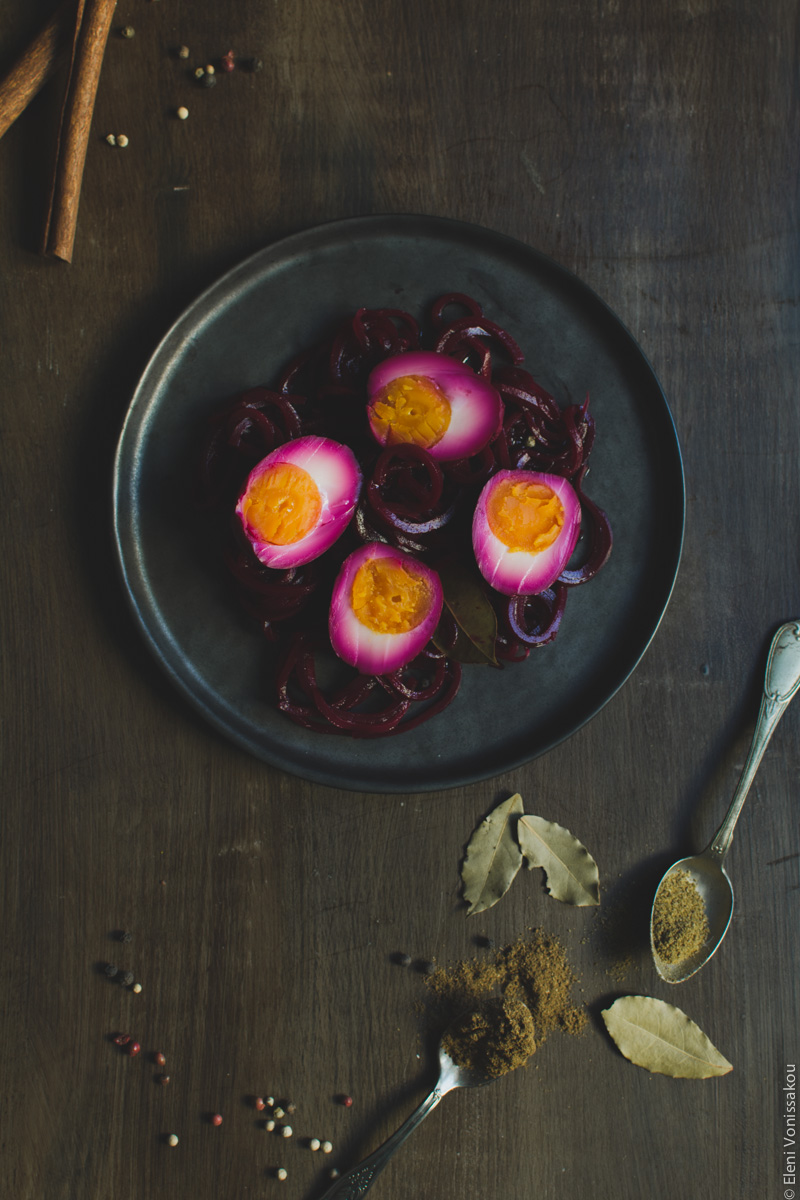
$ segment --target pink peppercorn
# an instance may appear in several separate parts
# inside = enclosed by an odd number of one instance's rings
[[[263,1111],[266,1107],[265,1100],[261,1097],[256,1097],[254,1101],[254,1106],[257,1111]]]
[[[123,1047],[127,1045],[132,1041],[130,1035],[123,1033],[119,1033],[114,1036],[113,1041],[116,1046]]]
[[[132,1041],[127,1046],[127,1051],[128,1055],[132,1057],[137,1055],[141,1052],[141,1047],[138,1042]]]
[[[220,1126],[223,1120],[222,1115],[216,1112],[211,1119],[211,1123],[215,1126]]]
[[[164,1054],[158,1051],[154,1056],[154,1060],[155,1064],[161,1067],[166,1066],[166,1059]]]
[[[235,60],[233,51],[229,50],[221,59],[221,66],[224,72],[232,72],[235,68]]]
[[[353,1105],[353,1100],[351,1096],[343,1094],[339,1097],[339,1101],[341,1105],[348,1108]]]

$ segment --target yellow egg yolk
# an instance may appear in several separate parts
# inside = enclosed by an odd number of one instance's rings
[[[372,406],[372,422],[380,440],[386,444],[412,443],[427,449],[438,443],[449,427],[451,411],[449,401],[441,389],[433,380],[423,376],[407,375],[393,380],[381,390]]]
[[[385,634],[397,634],[406,633],[418,626],[429,612],[431,600],[431,589],[427,579],[407,569],[404,564],[389,558],[380,558],[367,561],[358,568],[353,581],[351,596],[353,610],[359,621],[372,631]]]
[[[294,544],[308,534],[317,524],[322,506],[322,496],[312,476],[302,468],[292,463],[284,462],[275,465],[254,480],[242,502],[242,516],[263,541],[276,545]]]
[[[524,481],[506,479],[498,482],[489,495],[487,506],[487,518],[491,532],[512,551],[540,552],[548,548],[558,537],[564,522],[564,508],[560,499],[549,486],[535,481]]]

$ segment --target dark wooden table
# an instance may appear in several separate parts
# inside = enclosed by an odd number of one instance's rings
[[[624,975],[611,973],[602,916],[626,903],[632,931],[642,934],[655,880],[670,860],[705,844],[725,809],[750,742],[769,637],[781,622],[800,616],[798,327],[797,6],[789,3],[472,3],[144,3],[119,4],[100,79],[71,266],[38,254],[62,76],[50,81],[1,142],[3,723],[2,1192],[19,1200],[322,1195],[330,1162],[344,1168],[379,1143],[422,1096],[430,1078],[417,1009],[423,982],[389,960],[396,950],[447,964],[472,955],[477,932],[502,944],[537,926],[560,938],[578,975],[591,1026],[582,1039],[552,1035],[530,1066],[486,1090],[451,1096],[385,1171],[375,1197],[774,1197],[795,1195],[784,1179],[787,1071],[798,1059],[798,709],[790,710],[767,752],[728,861],[738,900],[730,934],[710,966],[677,989],[659,981],[641,936]],[[163,677],[127,611],[110,538],[110,475],[116,439],[136,381],[159,340],[185,306],[238,261],[287,235],[337,218],[394,212],[454,218],[506,234],[550,256],[595,290],[633,333],[661,381],[682,443],[687,485],[686,539],[677,587],[655,639],[633,676],[592,721],[548,754],[488,781],[418,793],[373,793],[317,785],[256,759],[209,727]],[[599,912],[560,905],[528,878],[484,917],[465,920],[458,869],[469,834],[486,810],[513,792],[581,837],[600,865],[604,904]],[[606,1036],[599,1010],[627,992],[678,1003],[734,1065],[719,1080],[679,1082],[628,1063]],[[51,6],[11,0],[0,16],[0,67],[10,66]],[[295,1139],[285,1144],[263,1132],[248,1097],[262,1090],[295,1100]],[[201,90],[186,72],[230,50],[264,61]],[[99,965],[110,960],[135,973],[141,996],[107,982]],[[108,1041],[114,1030],[128,1029],[144,1048],[132,1062]],[[334,1142],[330,1160],[304,1148],[311,1135]],[[167,1055],[170,1087],[156,1085],[155,1050]],[[129,137],[126,149],[105,144],[108,132]]]

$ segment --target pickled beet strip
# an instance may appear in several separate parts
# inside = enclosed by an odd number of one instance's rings
[[[438,698],[420,712],[408,717],[400,724],[388,731],[388,736],[403,733],[417,727],[428,720],[437,715],[450,705],[459,691],[462,678],[462,670],[461,665],[448,659],[448,667],[444,687]]]
[[[439,297],[432,305],[429,314],[431,322],[436,329],[440,329],[449,323],[444,316],[445,309],[452,306],[459,306],[466,309],[468,314],[474,319],[481,318],[483,314],[482,306],[473,298],[463,293],[453,292]]]
[[[356,336],[365,351],[371,348],[370,340],[379,328],[383,332],[381,336],[387,350],[393,353],[419,348],[420,342],[420,330],[418,322],[411,314],[399,309],[385,308],[372,310],[364,308],[357,310],[353,320],[353,328]],[[390,344],[385,343],[387,333],[391,338]]]
[[[452,345],[465,338],[478,338],[487,337],[499,344],[508,354],[516,366],[524,361],[524,354],[516,341],[506,330],[490,319],[485,317],[476,318],[468,316],[449,323],[439,336],[434,349],[441,353],[448,353]]]
[[[613,544],[613,536],[607,514],[584,494],[582,484],[586,469],[584,465],[573,483],[581,504],[582,513],[588,524],[588,555],[582,566],[573,570],[565,569],[556,581],[569,587],[581,585],[593,579],[609,558]]]
[[[281,710],[309,728],[317,728],[315,717],[324,719],[334,730],[363,737],[380,736],[400,721],[408,708],[410,701],[396,698],[380,712],[354,713],[337,707],[326,700],[316,681],[313,650],[303,633],[296,635],[277,675],[278,703]],[[292,678],[311,701],[311,706],[299,704],[289,697],[289,688]]]
[[[375,492],[392,484],[400,477],[403,487],[414,498],[414,502],[398,506],[398,511],[403,511],[407,515],[413,515],[435,508],[442,495],[444,479],[441,467],[424,448],[411,443],[402,443],[383,450],[376,461],[370,482]],[[414,474],[415,469],[425,472],[426,481],[419,480]]]
[[[447,661],[444,657],[429,661],[435,663],[432,677],[427,684],[420,686],[414,686],[407,676],[413,674],[413,669],[418,660],[388,675],[388,679],[395,691],[404,698],[415,701],[431,699],[438,693],[445,680],[447,669]]]
[[[443,465],[446,478],[462,488],[470,488],[476,485],[485,483],[494,472],[497,466],[495,456],[491,445],[487,445],[480,453],[470,458],[451,461]]]
[[[507,619],[513,635],[521,642],[530,647],[542,646],[553,640],[557,635],[566,605],[568,590],[564,584],[557,582],[553,587],[533,596],[512,596],[509,600],[507,610]]]

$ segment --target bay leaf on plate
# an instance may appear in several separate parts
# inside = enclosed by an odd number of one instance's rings
[[[599,905],[599,874],[596,862],[582,843],[563,826],[534,815],[525,814],[519,818],[517,825],[517,839],[529,869],[541,868],[546,872],[548,892],[562,902],[578,906]]]
[[[498,667],[495,651],[497,631],[497,618],[494,608],[487,595],[481,575],[474,564],[470,565],[456,558],[448,558],[436,565],[443,590],[445,603],[468,644],[461,648],[458,641],[453,656],[464,662],[483,662]]]
[[[469,903],[468,915],[483,911],[494,905],[507,891],[522,865],[522,854],[516,839],[515,825],[524,808],[521,795],[515,794],[495,808],[474,831],[468,845],[462,869],[463,897]]]
[[[642,996],[625,996],[615,1001],[602,1015],[609,1033],[623,1055],[634,1063],[651,1071],[677,1078],[705,1078],[727,1074],[734,1068],[716,1049],[705,1034],[682,1010],[661,1000]]]

